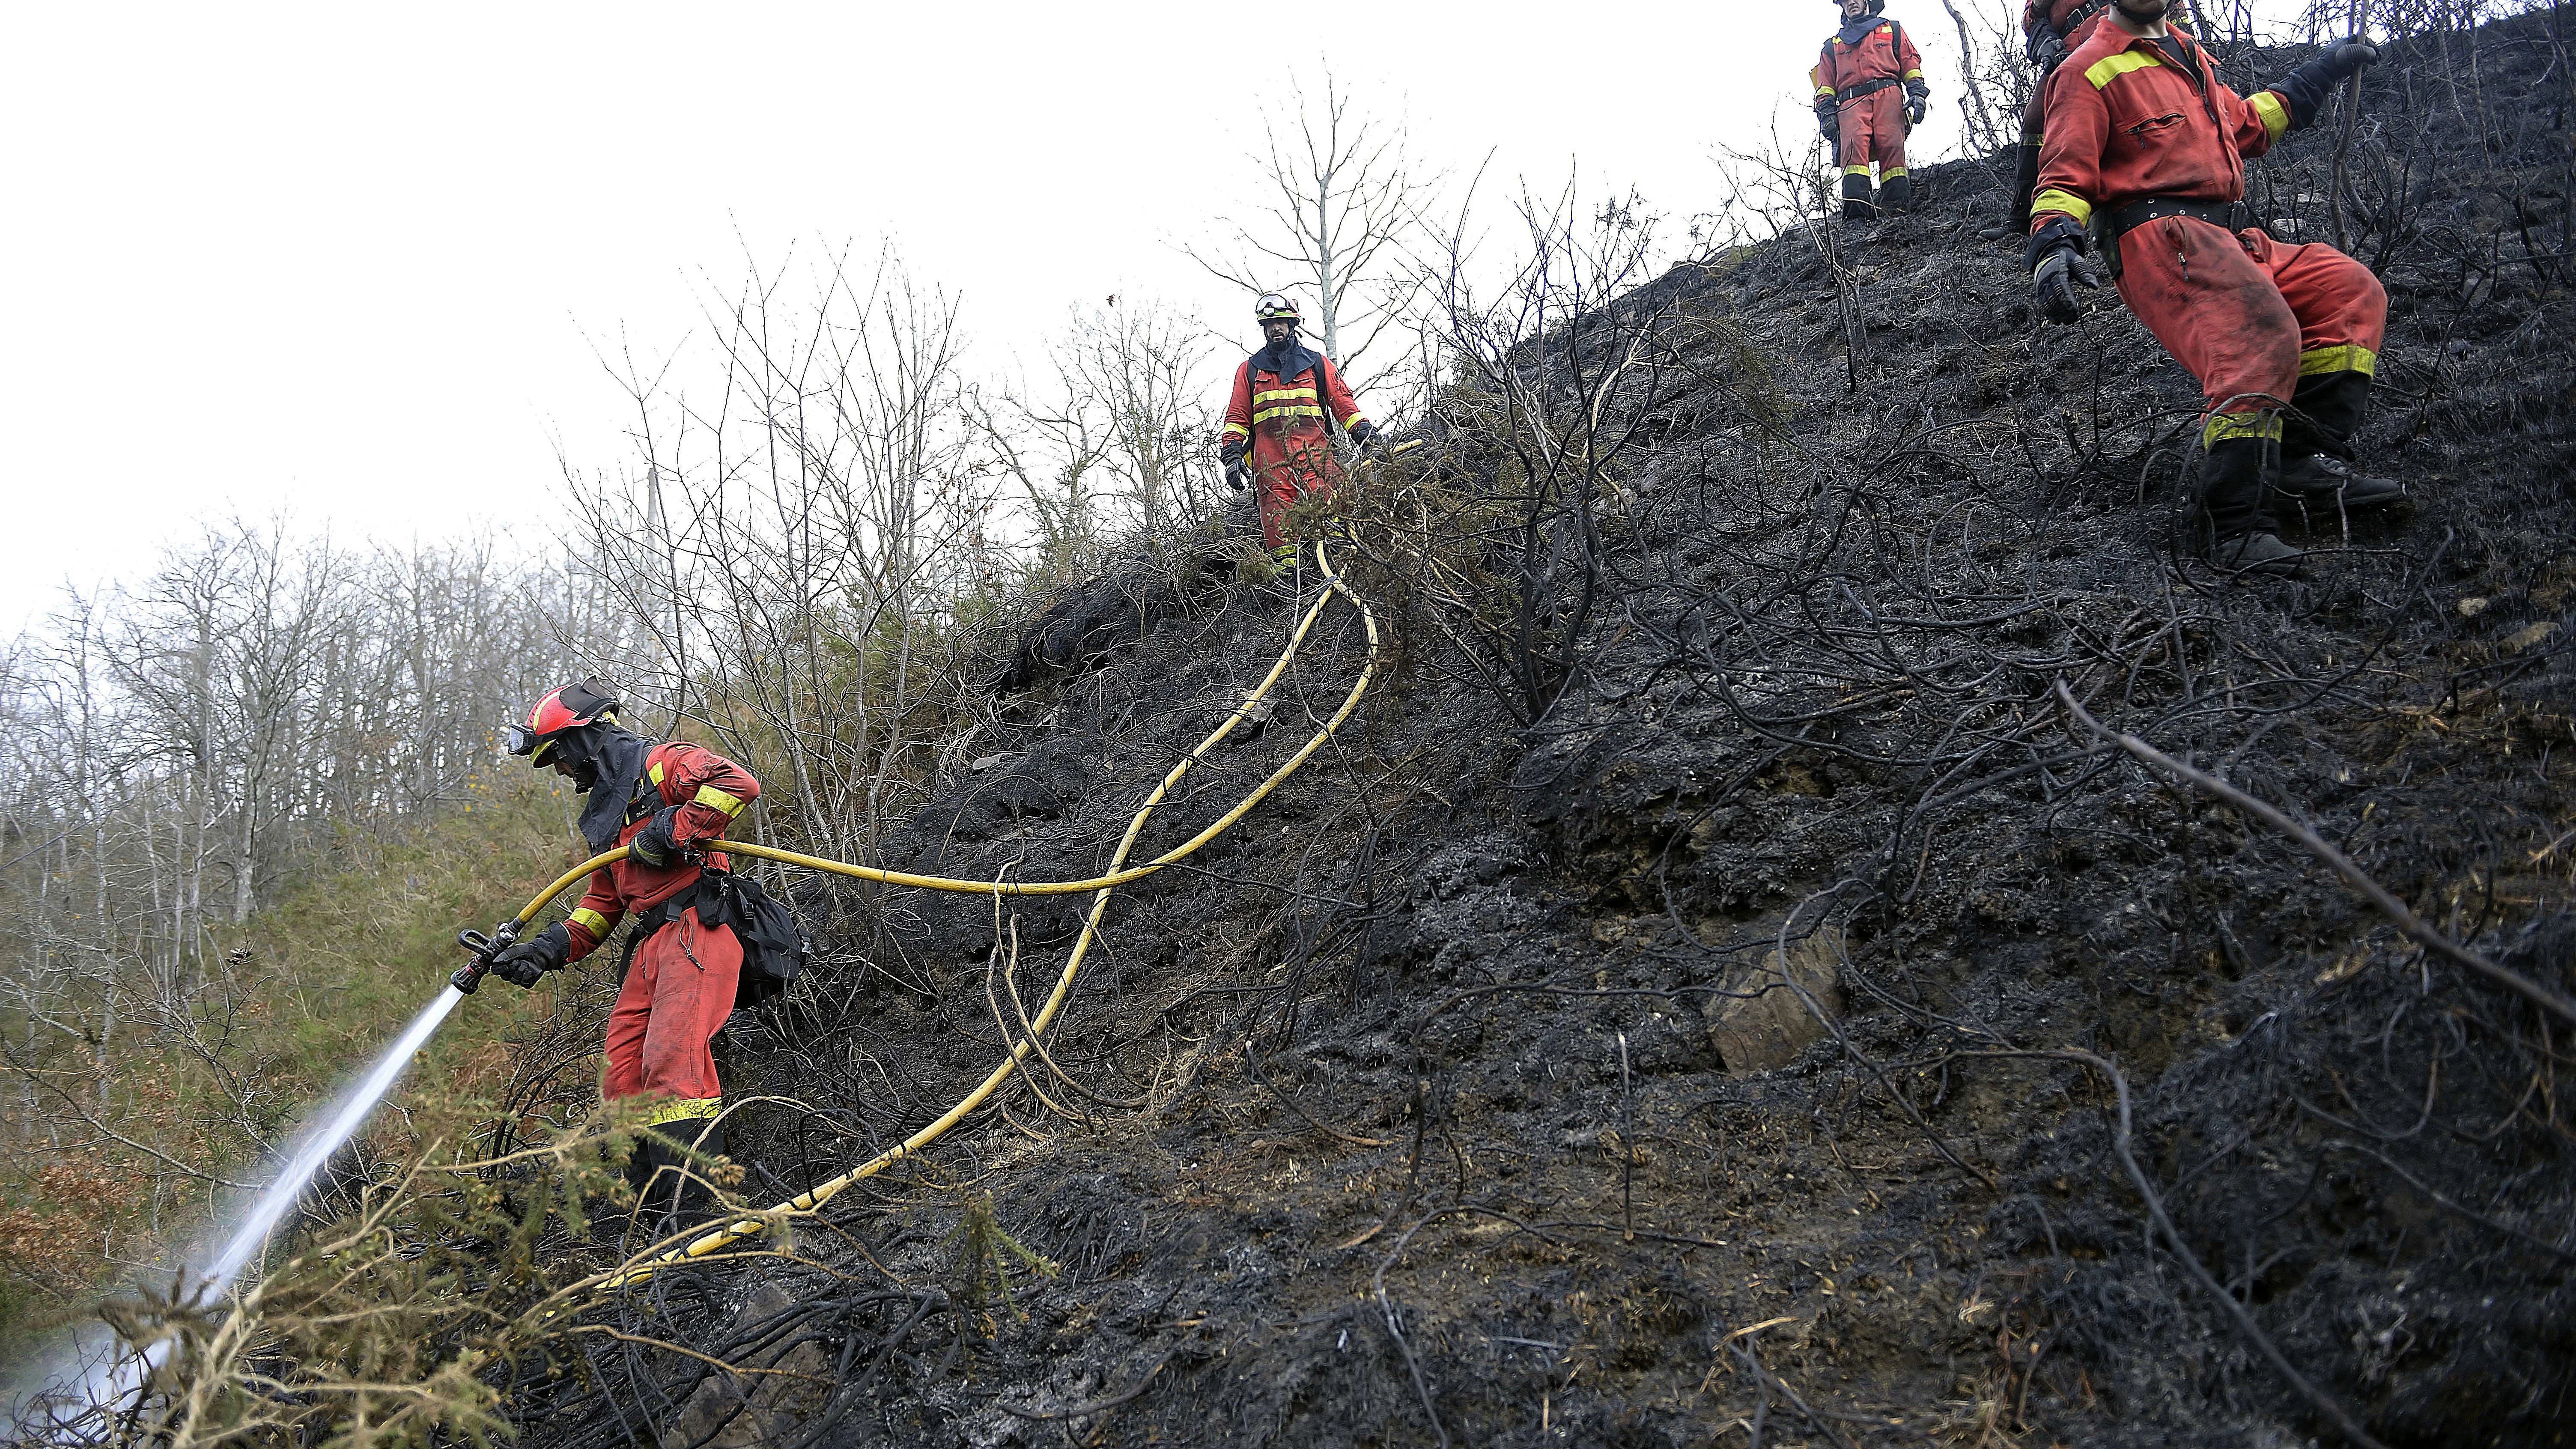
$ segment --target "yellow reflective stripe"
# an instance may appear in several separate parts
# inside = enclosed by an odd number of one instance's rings
[[[1907,173],[1906,169],[1901,167],[1883,168],[1880,173],[1881,182],[1905,177]]]
[[[2355,345],[2337,345],[2306,350],[2301,354],[2299,372],[2302,377],[2344,372],[2356,372],[2366,377],[2375,376],[2376,353],[2368,348]]]
[[[1320,406],[1300,405],[1296,406],[1285,406],[1256,412],[1253,419],[1255,425],[1278,417],[1310,416],[1320,418],[1326,415]]]
[[[1221,431],[1221,438],[1228,435],[1239,434],[1248,434],[1249,429],[1246,425],[1228,422]]]
[[[588,933],[595,943],[604,940],[609,930],[608,921],[604,915],[586,908],[577,908],[569,914],[568,923],[578,926]]]
[[[1819,85],[1816,94],[1821,97],[1833,97],[1836,93],[1835,89],[1830,86]]]
[[[662,764],[656,763],[649,767],[648,773],[651,783],[657,788],[661,786],[664,780],[664,770]]]
[[[2270,140],[2278,141],[2290,126],[2290,116],[2278,95],[2270,91],[2264,91],[2247,98],[2248,104],[2262,122]]]
[[[2088,223],[2093,210],[2091,203],[2073,193],[2052,188],[2039,192],[2030,205],[2030,213],[2035,216],[2042,213],[2057,212],[2069,216],[2080,226]]]
[[[693,803],[712,807],[726,814],[729,818],[736,817],[744,809],[747,802],[712,786],[702,786],[695,795]]]
[[[721,1108],[721,1097],[700,1099],[671,1099],[656,1108],[644,1118],[643,1125],[650,1127],[683,1120],[711,1118],[719,1115]]]
[[[1366,421],[1364,414],[1358,411],[1354,411],[1340,421],[1346,431],[1351,429],[1360,423]]]
[[[1282,400],[1311,399],[1317,394],[1314,386],[1310,384],[1296,386],[1259,390],[1252,395],[1255,404]]]
[[[1904,72],[1900,79],[1904,81],[1919,80],[1923,78],[1923,73],[1919,68]]]
[[[1867,175],[1870,169],[1867,163],[1844,167],[1845,176],[1856,175]]]
[[[2097,90],[2107,87],[2108,83],[2119,75],[2150,67],[2160,67],[2162,63],[2152,55],[2135,51],[2124,51],[2106,57],[2096,62],[2085,71],[2085,77]]]
[[[2283,423],[2279,413],[2267,412],[2213,414],[2205,424],[2201,440],[2205,450],[2219,442],[2244,438],[2279,439],[2283,436]]]

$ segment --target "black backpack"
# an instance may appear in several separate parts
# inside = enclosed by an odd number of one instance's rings
[[[813,946],[784,903],[771,896],[755,879],[705,865],[695,886],[645,911],[628,937],[621,966],[621,976],[644,940],[692,908],[703,926],[731,926],[744,953],[733,1007],[737,1010],[754,1008],[786,991],[813,952]]]
[[[709,868],[702,871],[698,906],[702,923],[730,925],[742,946],[743,958],[734,1005],[737,1010],[754,1008],[786,991],[813,952],[812,944],[786,905],[750,877]]]

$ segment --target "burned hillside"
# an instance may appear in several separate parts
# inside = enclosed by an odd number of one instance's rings
[[[2391,49],[2346,140],[2324,126],[2258,168],[2252,207],[2277,236],[2343,239],[2386,283],[2393,310],[2365,451],[2414,495],[2396,520],[2305,517],[2303,579],[2231,582],[2196,561],[2187,509],[2197,390],[2105,292],[2079,328],[2040,327],[2007,208],[2008,159],[1926,169],[1918,213],[1846,239],[1805,229],[1617,289],[1623,241],[1568,223],[1564,320],[1487,332],[1414,452],[1364,474],[1330,557],[1387,630],[1378,689],[1302,771],[1206,851],[1119,891],[1044,1059],[940,1144],[833,1200],[787,1258],[660,1276],[575,1357],[526,1361],[509,1408],[531,1444],[1711,1444],[2560,1444],[2576,1404],[2576,1161],[2554,1078],[2570,1039],[2576,597],[2576,363],[2569,350],[2570,33],[2561,10]],[[994,661],[994,718],[885,864],[970,878],[1079,879],[1103,870],[1140,800],[1269,667],[1324,580],[1314,567],[1276,578],[1212,536],[1137,560],[1066,599]],[[1079,933],[1091,899],[815,889],[832,959],[790,1007],[730,1045],[745,1200],[758,1206],[828,1179],[933,1119],[1006,1054]],[[1333,714],[1371,653],[1358,612],[1331,602],[1264,718],[1192,770],[1135,843],[1140,861],[1172,848],[1240,801]],[[2303,841],[2183,771],[2277,807],[2413,912],[2411,935]],[[2298,57],[2234,56],[2239,84]]]

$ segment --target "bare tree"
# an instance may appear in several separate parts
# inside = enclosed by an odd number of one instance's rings
[[[621,356],[610,368],[634,408],[634,457],[624,469],[588,476],[565,464],[581,526],[583,563],[625,613],[652,624],[641,649],[609,664],[664,708],[669,730],[690,720],[739,755],[768,760],[783,774],[758,829],[785,823],[811,848],[854,857],[871,849],[886,819],[916,796],[956,695],[950,645],[956,605],[994,571],[995,481],[979,454],[976,405],[957,368],[962,340],[954,298],[914,283],[890,247],[863,269],[836,253],[815,272],[811,296],[786,299],[787,272],[751,269],[744,284],[708,306],[717,367],[703,380]]]
[[[1659,412],[1696,381],[1690,354],[1707,348],[1719,329],[1678,302],[1673,289],[1644,286],[1659,270],[1659,220],[1634,192],[1587,205],[1571,179],[1553,197],[1523,193],[1514,207],[1520,244],[1512,271],[1498,283],[1480,284],[1467,256],[1465,214],[1452,229],[1447,261],[1425,284],[1435,288],[1457,377],[1435,418],[1465,466],[1494,465],[1496,495],[1442,522],[1483,518],[1474,567],[1491,577],[1463,582],[1458,564],[1435,561],[1427,544],[1406,559],[1408,533],[1398,524],[1390,572],[1424,581],[1450,638],[1475,672],[1524,725],[1546,719],[1584,674],[1583,638],[1603,594],[1606,536],[1628,514],[1642,444]]]
[[[1217,511],[1221,501],[1204,442],[1213,429],[1211,355],[1203,330],[1154,302],[1121,304],[1116,298],[1079,316],[1049,347],[1051,379],[1041,392],[1022,385],[977,401],[977,425],[999,471],[1013,480],[1036,525],[1040,568],[1076,575],[1097,565],[1101,550],[1119,537],[1140,536],[1149,543],[1173,536]]]
[[[2021,0],[1989,0],[1974,26],[1953,0],[1941,1],[1957,32],[1960,46],[1961,109],[1964,138],[1970,155],[1990,154],[2019,141],[2018,121],[2028,101],[2033,78],[2022,58]]]
[[[1186,253],[1213,274],[1250,292],[1311,286],[1322,348],[1359,387],[1395,398],[1390,414],[1414,404],[1429,381],[1412,367],[1420,351],[1407,334],[1420,328],[1421,270],[1404,255],[1404,239],[1421,235],[1421,210],[1436,185],[1416,172],[1407,154],[1405,126],[1373,119],[1355,111],[1353,98],[1327,70],[1320,104],[1299,83],[1290,85],[1297,129],[1289,136],[1265,119],[1265,154],[1254,158],[1269,194],[1253,208],[1254,221],[1235,223],[1236,256],[1222,259],[1193,248]]]

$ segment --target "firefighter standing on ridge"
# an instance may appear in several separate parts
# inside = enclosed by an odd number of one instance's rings
[[[592,873],[587,890],[567,919],[497,954],[490,972],[526,989],[536,987],[543,973],[591,955],[630,910],[642,913],[606,1032],[602,1098],[658,1097],[628,1173],[647,1219],[693,1207],[700,1191],[682,1180],[683,1147],[708,1155],[722,1154],[721,1089],[709,1043],[734,1008],[743,952],[730,925],[705,925],[691,909],[704,865],[722,871],[727,857],[710,850],[759,792],[758,782],[736,763],[694,744],[650,742],[618,726],[619,702],[601,679],[593,678],[549,692],[505,738],[509,751],[570,779],[587,798],[578,827],[593,854],[626,844],[629,856]]]
[[[1918,52],[1897,21],[1882,18],[1886,0],[1837,0],[1845,23],[1825,43],[1811,79],[1815,87],[1815,110],[1823,136],[1834,143],[1842,172],[1843,219],[1864,222],[1884,210],[1901,213],[1911,208],[1913,185],[1905,167],[1904,139],[1928,109],[1928,92]],[[1871,164],[1877,164],[1880,190],[1877,205],[1871,200]]]
[[[1255,316],[1265,343],[1238,368],[1220,437],[1220,456],[1230,488],[1256,487],[1264,541],[1277,563],[1294,563],[1298,546],[1289,533],[1286,515],[1299,497],[1312,494],[1330,495],[1342,480],[1342,468],[1332,449],[1328,419],[1337,420],[1357,447],[1368,449],[1377,436],[1331,359],[1301,345],[1296,337],[1300,316],[1294,303],[1279,293],[1264,293],[1256,303]]]
[[[2039,74],[2025,109],[2015,188],[2017,214],[2015,224],[2027,223],[2027,209],[2035,191],[2039,157],[2044,141],[2046,82],[2066,56],[2089,40],[2104,13],[2111,7],[2112,0],[2026,0],[2023,21],[2027,59]],[[2165,19],[2169,27],[2183,26],[2188,20],[2186,0],[2173,0]]]
[[[2117,0],[2087,41],[2071,53],[2046,86],[2046,126],[2027,255],[2039,307],[2052,323],[2073,324],[2083,315],[2075,284],[2099,285],[2074,265],[2095,223],[2104,259],[2128,308],[2204,388],[2202,499],[2214,562],[2225,569],[2294,574],[2301,553],[2277,538],[2277,508],[2356,509],[2400,501],[2402,486],[2355,474],[2345,461],[2362,418],[2385,329],[2386,293],[2367,267],[2326,244],[2282,244],[2259,229],[2231,232],[2231,212],[2245,193],[2243,157],[2264,154],[2286,131],[2311,122],[2333,86],[2377,58],[2370,45],[2350,40],[2291,72],[2279,86],[2244,99],[2226,86],[2197,42],[2167,25],[2168,0]],[[2266,462],[2276,447],[2284,461],[2267,488]]]

